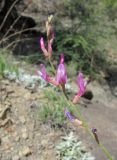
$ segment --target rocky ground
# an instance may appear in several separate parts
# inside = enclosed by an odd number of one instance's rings
[[[56,129],[52,129],[48,122],[48,124],[41,124],[39,120],[39,108],[42,107],[43,100],[43,94],[42,89],[38,89],[36,92],[33,90],[25,88],[24,86],[4,79],[0,84],[0,159],[3,160],[56,160],[56,150],[55,146],[57,145],[61,138],[65,134],[65,130]],[[116,150],[117,146],[117,119],[116,117],[117,113],[117,109],[116,107],[117,101],[116,97],[112,95],[110,90],[107,84],[102,87],[102,85],[96,82],[94,82],[87,88],[93,92],[93,97],[92,101],[87,100],[82,98],[83,103],[80,107],[83,115],[90,127],[97,127],[98,131],[99,138],[104,145],[105,145],[112,155],[115,160],[117,159],[117,154]],[[84,129],[78,128],[71,125],[70,127],[72,131],[74,131],[77,136],[83,141],[85,145],[92,153],[96,158],[96,160],[107,160],[107,158],[104,154],[100,149],[95,141],[86,133]]]
[[[41,101],[41,99],[40,101],[42,95],[40,92],[36,93],[32,93],[28,90],[23,87],[13,83],[9,83],[8,81],[3,81],[0,90],[1,88],[1,95],[0,116],[0,137],[1,143],[0,152],[1,160],[11,160],[9,159],[16,160],[20,159],[25,160],[25,159],[32,160],[55,159],[54,152],[55,143],[57,143],[57,139],[59,138],[62,133],[58,131],[56,132],[52,129],[51,129],[49,125],[40,125],[38,114],[39,109]]]

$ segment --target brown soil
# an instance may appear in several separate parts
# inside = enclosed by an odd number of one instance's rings
[[[42,107],[43,99],[43,93],[40,89],[34,93],[30,90],[26,89],[22,86],[18,85],[13,82],[10,82],[6,80],[2,80],[0,87],[0,102],[1,100],[0,107],[0,154],[1,160],[19,160],[17,159],[24,160],[56,160],[56,152],[55,147],[60,140],[62,135],[64,135],[64,131],[57,129],[52,129],[49,123],[47,124],[41,124],[39,120],[38,112],[40,107]],[[116,118],[117,112],[117,107],[116,109],[117,100],[112,95],[110,102],[103,103],[98,96],[98,90],[93,86],[89,86],[90,89],[94,88],[94,99],[91,101],[87,101],[82,98],[81,100],[86,104],[80,106],[81,111],[85,119],[91,128],[93,127],[97,128],[98,132],[99,139],[107,148],[112,155],[115,160],[117,159],[117,117]],[[85,145],[92,153],[96,158],[96,160],[107,160],[107,158],[98,146],[95,140],[87,134],[83,128],[73,127],[70,123],[70,127]],[[106,98],[99,89],[100,94],[102,94],[102,99],[107,99]],[[79,108],[79,105],[75,106]]]

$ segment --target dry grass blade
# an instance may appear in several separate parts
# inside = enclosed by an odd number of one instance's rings
[[[23,39],[19,38],[21,39],[15,40],[10,43],[5,47],[2,49],[4,50],[8,49],[13,46],[13,45],[18,43],[19,42],[26,40],[31,40],[31,38],[21,38]]]
[[[15,0],[13,4],[11,6],[6,14],[6,16],[4,18],[0,27],[0,31],[4,25],[5,22],[8,16],[12,10],[15,5],[19,0]]]
[[[27,31],[30,31],[38,29],[39,28],[34,27],[30,28],[24,29],[20,31],[16,31],[18,32],[12,34],[5,38],[3,38],[5,39],[1,41],[1,43],[4,42],[9,39],[15,36]]]
[[[20,14],[14,21],[11,25],[10,27],[4,35],[1,41],[0,40],[0,45],[3,40],[4,42],[4,38],[8,35],[11,30],[15,25],[21,17],[23,15]],[[31,3],[30,3],[24,8],[23,12],[24,12],[30,7]]]

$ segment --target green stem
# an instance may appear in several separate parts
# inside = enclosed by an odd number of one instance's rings
[[[106,148],[102,143],[99,143],[99,145],[100,147],[109,159],[109,160],[113,160],[112,156],[111,155]]]
[[[67,94],[66,96],[65,87],[64,90],[61,84],[61,87],[60,87],[62,91],[64,99],[68,105],[73,107],[74,108],[74,112],[77,113],[79,120],[81,120],[83,122],[83,126],[88,133],[89,133],[91,137],[93,137],[94,140],[95,138],[95,137],[90,128],[82,116],[82,115],[79,109],[77,108],[76,107],[68,98]],[[105,154],[109,159],[109,160],[113,160],[112,156],[111,155],[104,145],[103,144],[99,142],[99,144],[98,145]],[[54,66],[49,58],[49,62],[54,73],[56,73]]]
[[[70,101],[67,101],[69,100],[65,98],[67,97],[64,97],[68,105],[72,106],[74,108],[74,112],[77,113],[79,120],[81,120],[83,123],[83,125],[85,129],[90,135],[92,137],[93,137],[94,140],[95,138],[95,137],[90,128],[82,116],[82,115],[79,109],[77,108],[76,110],[76,106]],[[109,160],[113,160],[113,159],[111,155],[104,145],[101,143],[98,144],[101,149],[106,155],[109,159]]]
[[[51,59],[49,57],[49,62],[51,66],[53,73],[56,74],[56,71],[52,62],[51,63]]]

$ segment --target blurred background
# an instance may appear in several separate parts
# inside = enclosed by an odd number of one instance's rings
[[[52,14],[54,17],[53,23],[55,32],[55,40],[53,48],[54,52],[54,58],[56,59],[61,52],[65,53],[66,57],[66,62],[70,65],[74,64],[74,67],[83,70],[87,74],[91,74],[95,77],[95,73],[99,73],[101,69],[104,73],[108,66],[113,65],[117,63],[117,25],[117,0],[73,0],[63,0],[59,1],[51,0],[52,1],[46,0],[8,0],[1,0],[0,3],[0,43],[1,51],[3,48],[10,49],[15,56],[23,57],[28,56],[29,61],[37,63],[35,62],[38,56],[38,61],[41,61],[43,58],[40,48],[39,43],[39,39],[42,35],[46,37],[45,28],[45,22],[47,19],[48,15]]]
[[[66,154],[70,151],[66,147],[69,141],[71,152],[73,148],[73,155],[82,155],[80,160],[85,160],[82,156],[87,156],[87,151],[93,152],[94,157],[92,158],[88,152],[90,159],[103,160],[107,160],[106,156],[100,149],[95,141],[90,138],[84,130],[79,127],[75,128],[72,124],[70,125],[64,114],[64,107],[66,107],[66,101],[63,101],[60,91],[53,87],[45,83],[34,71],[39,71],[39,64],[44,63],[49,74],[54,75],[45,58],[40,47],[40,39],[43,35],[46,45],[47,43],[46,30],[45,23],[49,15],[53,15],[53,20],[52,22],[55,33],[55,39],[53,45],[53,56],[52,56],[55,68],[59,62],[60,53],[64,53],[65,57],[65,63],[67,71],[69,84],[66,85],[68,96],[71,100],[78,91],[78,87],[76,83],[77,75],[79,71],[83,72],[86,77],[91,77],[91,82],[87,88],[87,94],[81,97],[81,101],[76,108],[80,108],[84,118],[91,128],[93,126],[97,128],[99,134],[99,138],[104,144],[115,159],[117,159],[117,75],[117,0],[0,0],[0,136],[0,147],[2,148],[0,151],[0,159],[3,160],[56,160],[56,151],[55,149],[62,136],[68,135],[59,146],[59,154],[63,155],[63,150]],[[82,140],[88,150],[84,150],[80,146],[81,143],[75,139],[71,131],[75,134],[75,136]]]

